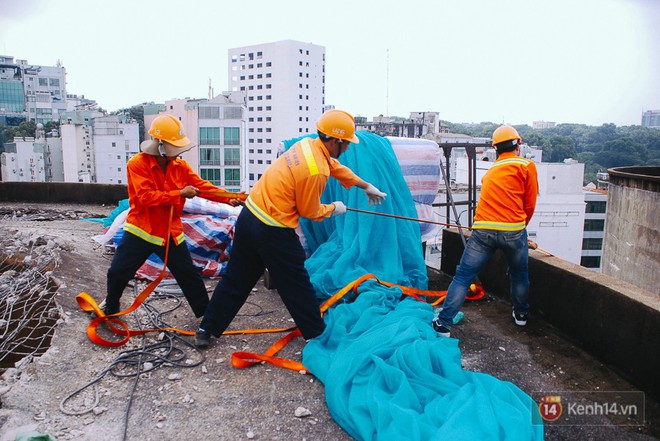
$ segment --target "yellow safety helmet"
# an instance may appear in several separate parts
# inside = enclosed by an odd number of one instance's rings
[[[188,147],[191,143],[190,139],[185,134],[181,122],[173,116],[168,114],[163,114],[154,119],[148,132],[153,138],[158,139],[178,147]]]
[[[492,145],[496,147],[499,144],[508,141],[518,140],[512,145],[514,146],[522,144],[522,139],[515,128],[511,126],[507,125],[502,125],[495,130],[492,137]]]
[[[355,144],[359,144],[359,140],[355,135],[355,125],[353,116],[344,111],[334,109],[324,112],[316,122],[317,130],[327,136],[347,141]]]

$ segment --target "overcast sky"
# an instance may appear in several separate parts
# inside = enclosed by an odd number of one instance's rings
[[[227,89],[227,50],[231,48],[290,39],[326,47],[326,103],[368,118],[381,114],[408,116],[411,111],[436,111],[445,121],[529,124],[536,120],[597,125],[612,122],[618,125],[640,124],[643,110],[660,109],[660,0],[335,0],[331,1],[267,0],[228,1],[214,0],[114,0],[110,1],[72,0],[0,0],[0,53],[40,65],[55,65],[59,59],[67,71],[67,91],[95,100],[105,109],[111,111],[148,101],[161,102],[174,98],[207,98],[209,77],[217,94]]]

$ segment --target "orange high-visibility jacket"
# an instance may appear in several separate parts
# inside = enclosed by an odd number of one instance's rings
[[[174,205],[173,216],[171,226],[171,235],[178,246],[184,239],[181,216],[186,199],[180,195],[180,190],[188,185],[196,186],[201,192],[223,190],[198,176],[183,159],[178,159],[169,162],[165,174],[158,164],[154,156],[142,152],[130,159],[127,165],[128,185],[128,192],[130,208],[126,221],[125,230],[151,243],[158,245],[165,245],[165,241],[170,213],[170,207]],[[227,202],[229,198],[209,195],[208,199],[220,202]]]
[[[355,185],[362,180],[348,168],[330,156],[326,148],[319,139],[305,138],[292,146],[269,167],[251,191],[245,206],[265,224],[272,226],[294,228],[298,226],[300,216],[316,221],[320,221],[330,216],[335,207],[331,204],[321,204],[320,197],[326,186],[329,176],[336,178],[346,189]]]
[[[538,192],[538,179],[536,166],[533,161],[518,156],[512,152],[506,152],[501,154],[497,160],[482,178],[482,185],[480,197],[474,219],[473,229],[486,229],[508,231],[517,231],[526,227],[533,215],[535,209]]]

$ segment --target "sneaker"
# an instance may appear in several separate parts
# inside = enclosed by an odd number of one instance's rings
[[[210,345],[210,341],[211,335],[209,331],[204,330],[200,328],[195,334],[194,341],[195,346],[199,348],[206,348]]]
[[[438,318],[435,318],[432,323],[432,326],[435,331],[441,336],[446,337],[450,337],[450,330],[446,326],[442,325]]]
[[[527,323],[528,314],[526,313],[518,313],[512,310],[512,314],[515,324],[519,326],[525,326]]]

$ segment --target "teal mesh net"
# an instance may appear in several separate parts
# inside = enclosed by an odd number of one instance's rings
[[[361,284],[357,296],[350,296],[325,314],[327,328],[324,334],[309,342],[303,350],[303,364],[324,383],[328,408],[337,423],[357,440],[429,440],[440,439],[463,440],[491,439],[524,440],[543,439],[543,426],[532,424],[536,406],[529,396],[512,383],[502,381],[488,375],[462,370],[457,340],[438,336],[430,325],[433,315],[432,306],[407,297],[397,288],[388,288],[372,280]],[[320,300],[324,300],[365,273],[374,273],[380,280],[425,289],[428,281],[422,252],[419,223],[349,211],[345,215],[319,222],[300,220],[311,256],[305,263]],[[339,160],[389,196],[381,205],[369,206],[363,191],[359,188],[345,189],[335,180],[331,179],[321,200],[326,204],[339,199],[349,207],[411,217],[417,216],[414,204],[388,139],[366,132],[357,132],[360,145],[353,145]],[[299,139],[284,142],[286,149]]]

